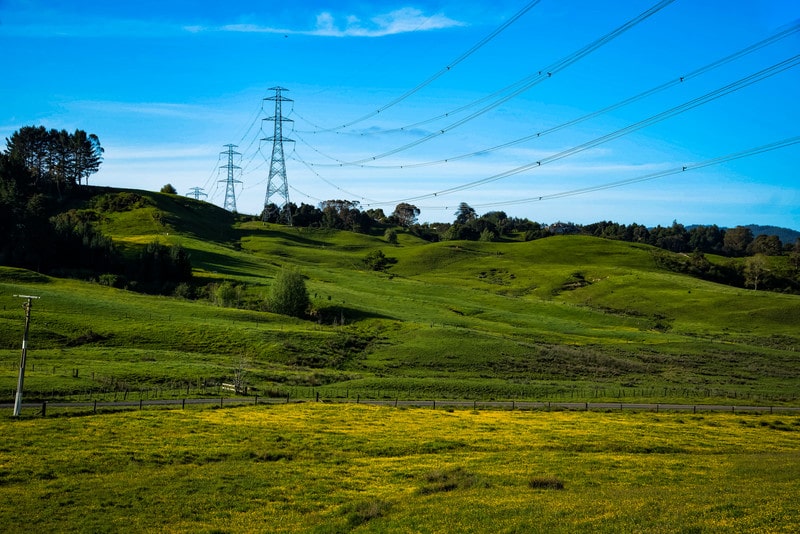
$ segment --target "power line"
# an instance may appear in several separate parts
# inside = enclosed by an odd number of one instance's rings
[[[796,55],[706,94],[613,132],[563,151],[541,159],[492,176],[431,193],[388,202],[383,202],[379,204],[395,204],[401,202],[408,202],[445,195],[491,183],[584,151],[609,141],[623,136],[712,101],[762,80],[794,67],[800,62],[800,55]]]
[[[533,0],[527,4],[519,11],[487,36],[436,73],[427,79],[388,103],[369,113],[356,119],[335,128],[320,130],[323,132],[328,132],[335,131],[347,128],[373,117],[408,98],[451,70],[489,42],[515,22],[542,0]]]
[[[735,160],[753,156],[794,145],[800,143],[800,135],[768,144],[696,163],[683,165],[678,167],[633,178],[606,183],[593,186],[534,197],[474,205],[475,208],[493,208],[555,199],[584,194],[639,183],[695,170]]]
[[[675,1],[676,0],[663,0],[607,34],[559,60],[510,87],[526,82],[510,93],[463,118],[428,135],[406,144],[373,156],[350,162],[339,162],[343,165],[350,165],[357,166],[393,155],[419,145],[444,134],[470,121],[512,99],[578,61],[626,32]]]
[[[359,198],[363,201],[376,202],[376,201],[372,199],[368,199],[362,196],[348,191],[325,178],[321,175],[309,164],[299,156],[296,151],[292,153],[296,156],[294,157],[290,156],[290,158],[295,160],[307,167],[309,171],[322,181],[332,187],[339,191],[340,191],[353,198]]]
[[[597,117],[623,107],[700,76],[708,72],[776,42],[800,30],[800,23],[796,23],[788,28],[740,50],[681,76],[670,80],[643,92],[601,109],[541,131],[488,148],[437,160],[415,163],[395,165],[359,165],[364,168],[395,169],[416,168],[437,165],[481,155],[536,139]],[[337,163],[308,163],[314,166],[340,167],[346,164],[336,159]],[[300,140],[315,152],[328,159],[335,159],[318,150],[299,136]]]

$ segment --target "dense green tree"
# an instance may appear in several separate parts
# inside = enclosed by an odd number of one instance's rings
[[[676,221],[669,227],[662,227],[659,225],[650,232],[649,239],[650,244],[660,248],[674,252],[685,252],[689,250],[689,235],[684,226]]]
[[[454,223],[442,234],[441,239],[446,241],[457,240],[476,240],[480,237],[480,233],[473,228],[465,225]]]
[[[688,246],[693,250],[699,250],[706,253],[719,253],[723,251],[724,245],[723,241],[724,237],[724,231],[720,229],[717,225],[706,226],[700,225],[693,228],[689,231],[689,237]]]
[[[322,212],[314,206],[303,203],[300,206],[293,214],[293,226],[306,227],[319,226],[322,219]]]
[[[166,183],[161,189],[160,192],[162,193],[175,195],[177,194],[177,190],[170,183]]]
[[[783,245],[778,236],[776,235],[767,236],[762,234],[755,237],[755,238],[748,246],[746,251],[750,254],[763,254],[767,256],[778,256],[782,254],[783,249]]]
[[[723,241],[724,248],[727,253],[734,256],[743,256],[746,254],[747,248],[754,239],[752,232],[748,227],[738,226],[734,228],[725,230]]]
[[[272,312],[297,317],[304,317],[310,304],[310,300],[303,276],[296,270],[289,268],[283,268],[278,273],[270,289],[269,300],[269,307]]]
[[[458,209],[455,213],[456,218],[454,223],[464,225],[477,218],[477,214],[475,210],[465,202],[460,202]]]
[[[413,205],[408,203],[401,203],[396,206],[392,215],[400,226],[409,227],[415,223],[420,213],[420,209]]]

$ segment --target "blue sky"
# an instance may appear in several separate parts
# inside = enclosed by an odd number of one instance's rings
[[[0,48],[5,74],[0,90],[0,135],[4,138],[27,124],[97,133],[106,151],[104,164],[91,184],[157,190],[171,182],[182,195],[199,186],[220,206],[225,197],[221,153],[229,142],[242,154],[236,192],[238,212],[259,214],[264,202],[271,144],[260,139],[272,135],[270,87],[287,87],[284,135],[296,141],[284,145],[291,200],[297,204],[341,197],[390,213],[398,202],[409,200],[422,209],[421,221],[452,221],[459,202],[468,202],[480,213],[496,210],[542,222],[569,221],[585,224],[601,220],[646,224],[769,224],[800,229],[800,143],[708,166],[698,164],[800,136],[800,68],[793,61],[750,84],[740,81],[800,54],[800,2],[793,0],[677,0],[579,58],[576,53],[656,5],[658,1],[476,0],[289,2],[109,1],[0,0]],[[784,30],[785,37],[710,70],[703,68]],[[665,84],[664,90],[567,127],[560,126]],[[500,32],[488,38],[531,3],[535,4]],[[714,91],[739,81],[736,91],[720,95]],[[686,103],[711,94],[691,110]],[[661,116],[637,128],[625,128]]]

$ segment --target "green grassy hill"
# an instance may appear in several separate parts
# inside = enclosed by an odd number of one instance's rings
[[[238,219],[212,205],[181,197],[138,191],[150,201],[127,211],[104,211],[100,227],[127,251],[153,241],[180,245],[190,252],[196,281],[202,285],[226,280],[239,284],[242,309],[215,307],[210,301],[149,296],[87,282],[50,278],[18,269],[0,267],[0,397],[12,397],[23,324],[21,301],[14,294],[41,295],[34,307],[26,388],[34,398],[60,393],[152,388],[199,390],[198,384],[231,380],[236,370],[245,370],[247,383],[259,394],[310,394],[314,386],[325,395],[491,398],[614,398],[708,400],[738,398],[761,402],[795,402],[800,369],[800,297],[732,288],[660,269],[649,246],[582,236],[562,236],[527,242],[426,242],[400,231],[397,246],[378,236],[339,231],[288,227]],[[274,276],[282,266],[296,266],[306,278],[317,320],[299,320],[259,311]],[[365,269],[362,258],[378,249],[394,262],[384,273]]]

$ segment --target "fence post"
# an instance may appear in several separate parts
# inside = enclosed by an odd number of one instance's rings
[[[42,417],[46,417],[46,407],[47,403],[48,402],[44,401],[42,403]]]
[[[94,400],[93,413],[96,414],[97,412],[97,400]]]
[[[255,397],[254,404],[257,405],[258,403],[258,395],[255,395]]]
[[[186,399],[184,399],[186,398],[182,399],[182,409],[185,409],[185,405]]]
[[[141,411],[143,407],[143,401],[140,395],[139,408]]]

